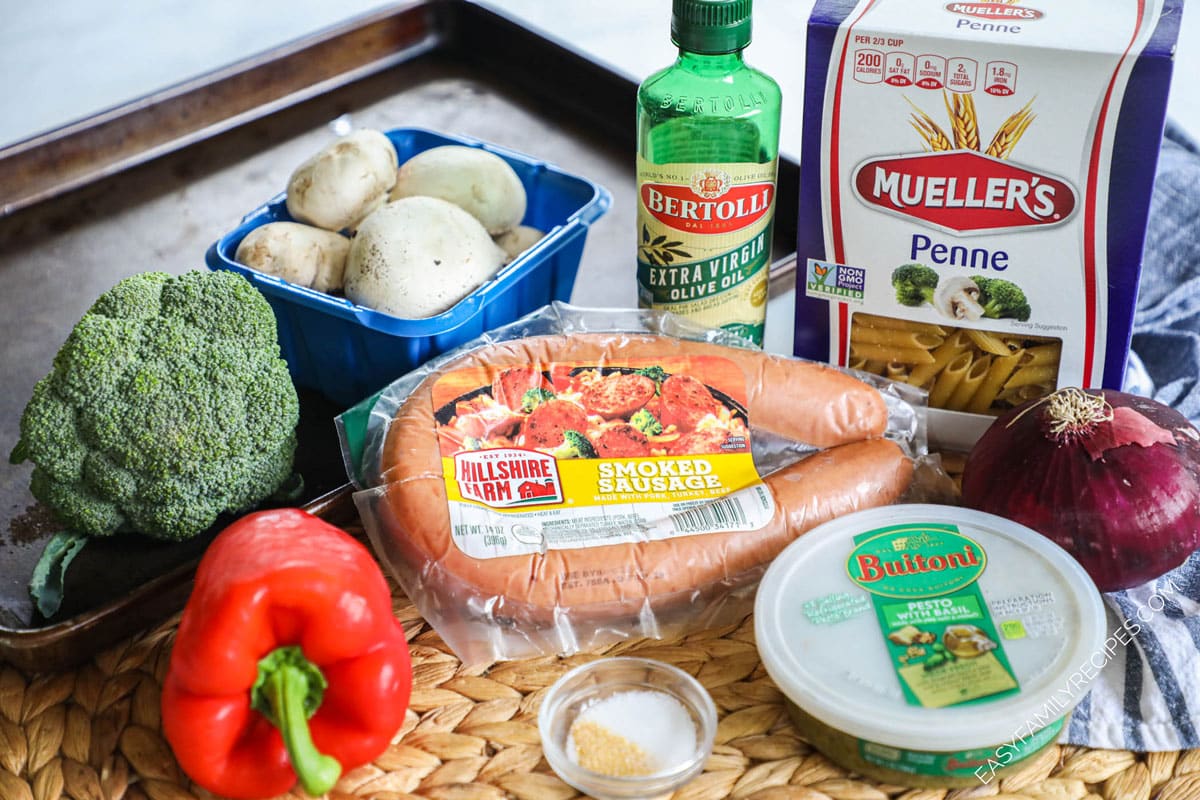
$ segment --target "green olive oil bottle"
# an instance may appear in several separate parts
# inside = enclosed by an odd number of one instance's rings
[[[637,116],[638,246],[639,306],[672,311],[709,326],[726,328],[760,345],[764,334],[782,95],[775,80],[744,63],[742,51],[751,41],[751,0],[673,0],[671,35],[680,52],[675,64],[650,76],[639,87]]]

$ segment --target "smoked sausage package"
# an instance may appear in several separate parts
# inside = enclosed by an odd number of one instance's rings
[[[556,303],[453,351],[394,382],[380,396],[337,418],[349,471],[360,488],[354,498],[374,547],[421,613],[465,663],[580,651],[636,636],[660,637],[728,621],[751,610],[754,586],[771,559],[800,533],[841,514],[913,498],[914,475],[945,477],[926,456],[924,393],[911,387],[794,358],[767,355],[727,332],[703,328],[667,313],[641,310],[589,310]]]

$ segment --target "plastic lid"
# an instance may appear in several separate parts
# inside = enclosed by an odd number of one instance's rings
[[[841,517],[812,530],[785,549],[769,568],[758,590],[755,610],[757,643],[765,668],[784,694],[799,707],[823,723],[858,738],[898,748],[943,752],[997,746],[1033,732],[1067,714],[1081,698],[1113,650],[1105,648],[1105,612],[1100,594],[1082,567],[1065,551],[1031,529],[995,515],[951,506],[911,504],[873,509]],[[1020,690],[944,707],[926,707],[907,701],[871,594],[851,578],[849,561],[859,534],[906,525],[951,525],[985,551],[986,560],[976,584],[990,612]]]
[[[672,42],[685,50],[705,54],[719,54],[732,52],[746,47],[751,42],[751,22],[752,0],[674,0],[671,27]]]

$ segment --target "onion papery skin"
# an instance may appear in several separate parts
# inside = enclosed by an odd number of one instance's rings
[[[1131,407],[1174,436],[1175,444],[1122,444],[1108,449],[1094,461],[1077,436],[1052,434],[1046,406],[1034,400],[999,417],[982,436],[968,456],[963,475],[963,505],[1000,515],[1032,528],[1064,548],[1080,562],[1101,591],[1114,591],[1142,584],[1176,568],[1200,547],[1200,436],[1183,415],[1153,400],[1118,392],[1102,392],[1112,407]]]

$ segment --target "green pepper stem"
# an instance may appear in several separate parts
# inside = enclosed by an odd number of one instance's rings
[[[317,672],[317,678],[323,685],[323,678],[311,662],[306,662],[303,666],[293,663],[292,659],[278,659],[268,665],[260,665],[260,680],[257,686],[270,709],[262,709],[267,717],[280,730],[292,767],[306,793],[318,798],[333,788],[341,774],[341,765],[333,757],[320,753],[314,744],[307,721],[312,712],[306,708],[306,700],[316,687],[312,686],[313,672]]]

